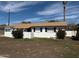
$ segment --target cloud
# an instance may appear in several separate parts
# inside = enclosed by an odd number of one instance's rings
[[[11,23],[20,23],[24,21],[25,22],[35,22],[44,21],[40,19],[43,19],[39,17],[34,17],[32,18],[27,18],[24,20],[18,20],[17,22],[17,20]]]
[[[58,2],[56,3],[55,3],[46,7],[41,11],[38,11],[37,14],[40,15],[46,16],[55,15],[59,15],[57,14],[62,15],[63,15],[63,7],[62,3]],[[75,14],[79,13],[79,5],[74,5],[70,4],[72,5],[67,5],[66,8],[66,15]]]
[[[49,10],[38,12],[39,15],[45,15],[43,16],[48,15],[52,15],[58,13],[59,13],[60,10],[56,9],[52,10]]]
[[[38,1],[36,2],[37,1],[32,2],[34,1],[29,1],[19,2],[15,2],[11,1],[13,2],[8,2],[4,5],[0,5],[0,11],[7,12],[8,12],[10,8],[10,12],[17,12],[21,11],[25,9],[28,9],[23,7],[25,6],[28,6],[38,4],[36,3],[40,3]]]
[[[79,14],[79,6],[74,7],[76,6],[72,7],[74,8],[71,8],[72,6],[69,6],[69,8],[67,8],[66,13],[67,15],[78,14]]]
[[[74,19],[78,17],[78,15],[69,15],[71,16],[66,16],[66,19]],[[56,17],[52,19],[59,20],[63,20],[65,18],[62,16],[58,17]]]
[[[40,17],[31,18],[27,18],[24,20],[23,21],[29,22],[27,21],[34,22],[41,22],[45,21],[43,22],[50,20],[63,20],[65,18],[62,16],[58,17],[60,16],[54,18],[50,18]],[[78,15],[70,15],[66,16],[66,18],[67,20],[74,19],[78,18]]]
[[[71,9],[79,7],[79,5],[74,5],[70,4],[72,5],[67,5],[66,8]]]
[[[42,18],[38,17],[33,17],[35,18],[27,18],[23,21],[29,22],[28,21],[32,22],[36,22],[41,21]]]
[[[45,9],[44,7],[44,10],[40,11],[37,12],[38,15],[46,15],[44,16],[48,15],[46,16],[51,15],[53,15],[59,13],[61,13],[63,11],[62,6],[62,4],[60,3],[57,3],[53,4],[49,6],[48,5]]]
[[[69,19],[74,19],[78,17],[78,15],[71,15],[66,17]]]

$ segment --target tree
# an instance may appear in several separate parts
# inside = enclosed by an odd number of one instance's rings
[[[24,22],[20,22],[24,24],[31,23],[29,20],[28,22],[22,21]]]
[[[50,20],[47,22],[60,22],[57,20]]]

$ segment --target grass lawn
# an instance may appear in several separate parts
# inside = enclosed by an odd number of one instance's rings
[[[21,39],[16,39],[8,38],[0,37],[0,56],[8,57],[12,57],[16,58],[16,57],[20,58],[24,58],[28,57],[32,58],[36,57],[34,58],[44,58],[42,57],[46,58],[49,57],[47,58],[51,57],[49,58],[54,57],[55,58],[56,57],[58,58],[63,57],[67,57],[65,58],[70,57],[68,58],[73,57],[79,57],[79,41],[75,41],[68,38],[67,38],[64,40],[60,40],[46,39],[42,39],[44,38],[40,39],[36,38],[32,39],[23,39],[25,40]]]

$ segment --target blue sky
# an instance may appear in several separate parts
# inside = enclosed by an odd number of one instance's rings
[[[13,1],[4,1],[2,2],[1,0],[0,5],[0,24],[7,24],[8,18],[8,12],[10,8],[10,12],[11,16],[10,19],[11,23],[18,23],[24,21],[38,22],[42,22],[50,20],[58,20],[63,21],[64,17],[63,19],[63,5],[61,1],[15,1],[17,2]],[[66,10],[66,19],[68,23],[79,23],[79,2],[77,1],[72,2],[74,1],[68,1],[66,7],[67,7]]]

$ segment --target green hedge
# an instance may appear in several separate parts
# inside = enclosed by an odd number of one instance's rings
[[[56,34],[58,40],[59,39],[64,39],[66,34],[67,33],[63,30],[60,30],[60,28]]]
[[[14,38],[23,38],[23,31],[22,30],[18,30],[16,31],[12,31],[12,34]]]
[[[77,40],[79,40],[79,28],[78,26],[76,36]]]

